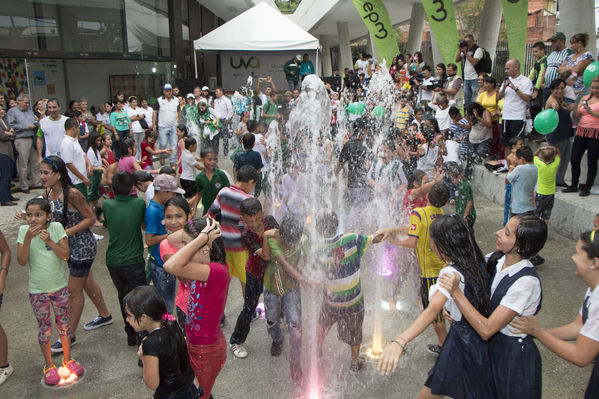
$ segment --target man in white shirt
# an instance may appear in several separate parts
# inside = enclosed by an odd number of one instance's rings
[[[40,163],[44,155],[43,151],[45,141],[45,156],[57,155],[60,149],[63,138],[65,135],[65,123],[68,118],[65,116],[60,114],[60,105],[58,99],[54,98],[50,98],[47,103],[46,110],[48,115],[40,120],[37,132],[37,149]]]
[[[57,155],[65,162],[71,182],[87,199],[87,186],[91,186],[91,182],[88,178],[92,171],[91,163],[90,163],[78,142],[79,130],[79,122],[74,118],[67,118],[65,125],[65,129],[66,133],[61,143],[60,149]]]
[[[527,107],[532,97],[533,85],[529,78],[520,74],[520,62],[516,59],[510,59],[505,65],[505,71],[507,76],[502,85],[500,90],[497,95],[497,101],[504,99],[502,116],[503,118],[503,129],[501,137],[503,146],[507,145],[512,138],[522,136],[524,131]]]
[[[138,105],[138,98],[133,96],[129,98],[130,105],[126,112],[128,116],[131,121],[131,127],[132,135],[136,143],[137,151],[136,158],[138,162],[141,160],[141,142],[143,141],[145,134],[145,129],[141,125],[139,121],[144,120],[145,122],[146,115],[143,111]]]
[[[216,97],[213,102],[213,107],[220,118],[222,124],[221,133],[222,138],[223,142],[223,155],[227,157],[229,150],[230,126],[231,120],[234,114],[232,104],[229,98],[225,96],[222,87],[217,87],[215,91],[215,95]]]
[[[469,34],[465,37],[464,42],[468,45],[460,47],[455,60],[457,62],[462,62],[464,74],[464,105],[466,106],[471,102],[474,96],[475,100],[479,89],[478,80],[478,74],[475,68],[477,64],[483,57],[483,51],[475,43],[473,35]]]
[[[365,52],[359,52],[359,57],[356,61],[354,65],[354,70],[357,71],[358,77],[360,73],[364,73],[365,76],[369,76],[368,69],[367,71],[368,64],[368,60]]]
[[[433,91],[431,87],[434,81],[434,77],[432,73],[431,67],[429,65],[425,65],[422,69],[422,74],[423,80],[420,84],[417,80],[415,85],[419,88],[418,97],[418,104],[422,103],[427,104],[432,98]]]
[[[168,83],[163,86],[163,96],[157,98],[154,108],[152,123],[152,128],[154,131],[158,130],[158,143],[160,149],[170,148],[172,151],[169,158],[171,165],[175,165],[177,152],[176,150],[177,142],[176,128],[178,119],[179,107],[179,99],[173,96],[172,86]],[[161,155],[161,164],[164,164],[164,159]]]

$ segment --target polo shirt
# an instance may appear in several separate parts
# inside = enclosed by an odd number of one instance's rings
[[[45,156],[57,155],[60,150],[62,140],[66,133],[64,125],[68,118],[60,114],[58,120],[53,120],[49,115],[40,120],[37,132],[37,137],[43,138],[45,142]]]
[[[209,209],[208,216],[215,218],[220,217],[220,227],[226,252],[244,252],[246,249],[241,240],[241,232],[239,227],[240,217],[240,203],[245,199],[254,197],[238,187],[233,186],[225,188],[218,192],[216,199]]]
[[[61,143],[60,149],[57,155],[63,160],[65,164],[72,164],[82,175],[86,176],[86,169],[85,154],[78,141],[78,140],[72,137],[65,135]],[[82,180],[69,170],[68,173],[73,185],[76,185],[83,182]]]
[[[560,51],[553,51],[548,55],[546,60],[545,81],[545,86],[549,87],[552,81],[560,77],[558,69],[564,61],[569,55],[573,54],[573,50],[569,48],[565,48]]]
[[[166,100],[162,95],[161,97],[157,98],[155,105],[154,104],[155,109],[158,113],[158,127],[172,127],[176,126],[177,122],[177,115],[179,108],[179,100],[173,96],[170,101]]]
[[[122,196],[116,195],[114,199],[107,199],[102,204],[104,216],[108,227],[110,237],[106,254],[106,265],[109,267],[117,267],[140,263],[144,263],[144,259],[143,255],[144,251],[141,227],[144,221],[144,216],[146,208],[144,200],[140,198],[136,198],[129,196]]]
[[[430,226],[436,218],[444,214],[443,209],[430,205],[428,206],[414,209],[410,216],[410,226],[408,235],[417,238],[416,252],[421,271],[421,277],[426,278],[433,278],[438,277],[440,270],[444,267],[444,262],[430,249]]]
[[[148,234],[163,235],[167,233],[165,225],[164,207],[153,200],[151,200],[145,212],[144,220],[146,227],[145,233]],[[157,264],[161,266],[163,265],[163,261],[160,255],[159,243],[149,247],[150,256]]]
[[[245,150],[239,152],[235,155],[234,162],[234,166],[233,164],[234,170],[238,171],[241,167],[246,165],[250,165],[259,171],[264,167],[261,155],[257,151],[251,150]]]
[[[206,214],[206,213],[216,198],[218,193],[222,188],[230,186],[230,183],[225,173],[219,169],[214,169],[214,173],[210,181],[207,177],[205,171],[200,172],[195,179],[197,191],[202,196],[201,201],[204,209],[202,214]]]

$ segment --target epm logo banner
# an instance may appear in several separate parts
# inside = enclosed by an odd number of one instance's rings
[[[237,57],[230,56],[230,66],[234,69],[239,69],[243,67],[244,69],[253,68],[251,69],[256,69],[260,68],[260,62],[259,58],[252,56],[246,59],[242,56],[238,57],[237,63],[235,60]]]

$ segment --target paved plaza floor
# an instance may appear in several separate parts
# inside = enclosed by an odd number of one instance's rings
[[[77,385],[60,391],[48,390],[40,385],[43,361],[37,341],[37,326],[27,295],[27,268],[18,265],[16,259],[16,239],[19,223],[12,218],[16,207],[2,207],[0,211],[0,228],[6,236],[13,251],[13,258],[0,315],[0,320],[9,338],[9,360],[16,371],[0,389],[0,399],[35,398],[151,398],[152,392],[142,383],[142,369],[137,366],[136,348],[127,346],[116,294],[105,265],[105,253],[108,241],[107,229],[93,229],[106,237],[99,245],[93,271],[115,320],[114,324],[92,331],[84,331],[82,325],[97,315],[93,304],[87,299],[77,336],[77,345],[73,347],[72,354],[87,370],[85,377]],[[347,346],[338,342],[334,328],[325,341],[321,398],[416,398],[436,357],[426,350],[427,343],[437,343],[433,330],[429,328],[409,346],[411,350],[401,359],[398,371],[385,378],[376,372],[374,364],[370,363],[358,374],[349,373],[350,354]],[[254,321],[246,345],[249,355],[247,359],[237,359],[229,352],[226,364],[216,382],[213,392],[215,399],[244,398],[308,398],[307,389],[291,384],[289,376],[287,336],[282,357],[270,357],[270,341],[264,319]],[[574,265],[570,259],[576,243],[551,231],[546,247],[542,252],[547,262],[538,268],[544,291],[544,302],[539,317],[543,326],[554,326],[571,321],[576,315],[584,297],[585,286],[574,274]],[[541,346],[543,362],[543,398],[582,398],[591,370],[591,365],[581,369],[562,360]],[[385,310],[382,314],[382,339],[391,338],[412,322],[420,310],[416,304],[414,279],[403,286],[401,292],[401,310],[393,313]],[[478,218],[475,228],[480,247],[487,253],[494,249],[494,232],[501,227],[503,208],[477,196],[476,203]],[[309,375],[310,349],[320,298],[319,289],[303,292],[303,335],[302,359],[305,374]],[[365,343],[371,342],[373,334],[376,277],[368,264],[376,264],[377,248],[371,248],[365,258],[362,277],[367,309],[363,330]],[[229,338],[242,305],[240,285],[236,279],[230,285],[224,333]],[[392,279],[386,279],[380,284],[382,300],[389,301]],[[21,207],[29,197],[41,194],[39,189],[28,195],[19,194]],[[587,226],[580,226],[580,230],[593,227],[590,219]]]

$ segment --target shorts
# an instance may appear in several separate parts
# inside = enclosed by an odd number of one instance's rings
[[[555,194],[548,195],[544,195],[536,193],[535,192],[536,215],[544,220],[549,220],[551,215],[552,210],[554,203]]]
[[[83,183],[79,183],[74,185],[75,188],[80,191],[84,198],[85,198],[86,202],[88,201],[88,190],[87,186]]]
[[[246,272],[245,268],[247,260],[249,256],[248,251],[244,250],[239,252],[226,252],[226,261],[229,268],[229,273],[231,277],[237,277],[244,285],[246,281]]]
[[[362,342],[362,328],[364,317],[364,311],[363,307],[355,313],[346,313],[340,314],[333,310],[333,308],[324,302],[321,307],[319,319],[319,325],[324,331],[328,331],[333,324],[337,323],[337,339],[351,346],[359,346]]]
[[[102,177],[103,172],[101,171],[94,171],[92,176],[91,177],[91,184],[89,188],[88,186],[87,193],[87,198],[88,202],[95,201],[97,201],[100,197],[100,193],[99,188]]]
[[[193,180],[180,179],[181,188],[185,190],[184,197],[184,198],[188,199],[192,197],[196,194],[197,190],[195,181]]]
[[[511,139],[515,137],[521,137],[524,135],[525,127],[525,121],[521,120],[503,120],[503,130],[501,134],[501,142],[503,146],[508,146]]]
[[[421,277],[421,300],[422,304],[425,309],[429,306],[429,291],[432,286],[436,284],[438,277],[427,278],[425,277]],[[443,316],[441,311],[433,323],[440,323],[444,321]]]
[[[77,261],[69,259],[67,263],[68,263],[70,274],[71,276],[79,278],[86,277],[88,276],[92,266],[94,259],[89,260]]]

